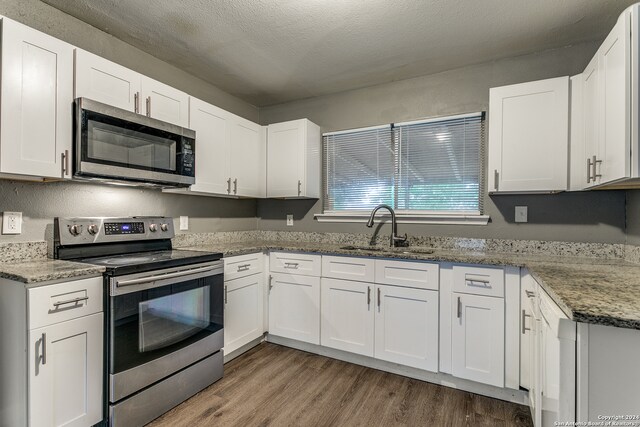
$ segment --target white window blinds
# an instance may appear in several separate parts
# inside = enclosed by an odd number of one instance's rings
[[[484,131],[484,117],[482,113],[405,123],[394,125],[325,134],[323,141],[324,199],[324,213],[368,211],[382,202],[391,205],[400,213],[421,214],[445,213],[469,215],[481,213],[483,137]]]

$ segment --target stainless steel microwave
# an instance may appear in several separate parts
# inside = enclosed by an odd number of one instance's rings
[[[75,147],[74,178],[115,182],[126,182],[136,185],[147,185],[165,187],[187,187],[195,183],[195,131],[85,98],[77,98],[75,102]]]

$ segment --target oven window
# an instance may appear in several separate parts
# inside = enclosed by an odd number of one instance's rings
[[[223,282],[222,275],[215,275],[122,295],[111,297],[110,318],[110,373],[114,374],[130,369],[186,347],[222,329],[223,325]]]

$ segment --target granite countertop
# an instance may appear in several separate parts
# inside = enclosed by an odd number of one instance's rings
[[[3,278],[24,283],[28,285],[33,285],[39,283],[65,279],[78,278],[86,276],[99,276],[105,271],[105,267],[96,266],[88,264],[50,259],[45,258],[19,262],[0,262],[0,278]]]
[[[488,252],[452,251],[418,247],[404,248],[379,248],[345,249],[345,244],[331,244],[300,242],[266,241],[254,241],[250,242],[207,244],[177,249],[198,250],[220,252],[226,257],[271,250],[295,251],[303,252],[430,261],[527,267],[537,281],[570,319],[580,322],[636,329],[640,329],[640,265],[621,260],[609,259],[585,258],[551,255],[529,255]]]

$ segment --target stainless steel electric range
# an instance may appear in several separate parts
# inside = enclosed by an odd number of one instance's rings
[[[55,258],[106,266],[104,275],[106,372],[105,379],[105,412],[111,426],[142,426],[222,377],[223,373],[223,271],[222,254],[172,249],[171,240],[174,235],[173,218],[153,217],[133,217],[129,218],[56,218],[54,222],[54,251]]]

